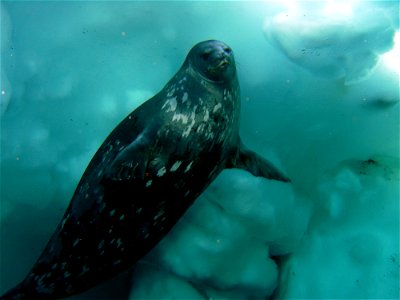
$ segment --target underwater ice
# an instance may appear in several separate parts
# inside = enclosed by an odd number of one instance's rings
[[[264,29],[269,40],[281,49],[290,60],[319,76],[333,79],[344,78],[346,84],[354,83],[362,80],[370,74],[379,61],[379,56],[393,47],[393,36],[395,29],[387,12],[382,8],[378,8],[368,5],[361,5],[353,10],[351,2],[337,2],[331,1],[326,3],[322,2],[312,3],[313,8],[305,7],[293,7],[287,11],[278,14],[266,23]]]
[[[315,2],[272,1],[264,2],[1,2],[1,132],[0,293],[22,280],[40,253],[61,217],[80,177],[91,157],[112,128],[129,112],[156,93],[179,68],[188,50],[199,41],[212,38],[223,40],[233,48],[237,61],[242,93],[241,134],[246,144],[277,164],[294,181],[290,185],[254,177],[242,170],[225,170],[195,203],[166,238],[130,272],[73,299],[156,298],[194,299],[199,298],[252,298],[355,299],[399,299],[399,98],[400,44],[397,1],[321,1]]]

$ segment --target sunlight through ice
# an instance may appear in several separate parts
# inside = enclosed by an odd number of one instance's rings
[[[400,33],[398,30],[395,34],[394,39],[394,45],[392,49],[381,56],[384,63],[387,68],[394,71],[399,74],[400,74]]]

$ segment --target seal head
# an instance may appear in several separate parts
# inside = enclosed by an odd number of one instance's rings
[[[198,44],[192,48],[187,57],[187,63],[207,80],[210,80],[216,82],[227,82],[232,80],[236,75],[236,67],[233,52],[229,46],[222,42],[213,40],[209,40]]]

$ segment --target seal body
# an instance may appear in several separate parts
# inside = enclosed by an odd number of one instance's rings
[[[255,175],[285,181],[290,181],[267,161],[243,146],[238,133],[240,105],[240,92],[232,50],[223,42],[211,40],[199,43],[192,48],[181,68],[159,93],[132,112],[114,129],[101,146],[89,164],[80,181],[64,216],[40,257],[24,280],[0,299],[53,299],[67,297],[84,291],[127,269],[146,254],[163,238],[195,200],[224,168],[242,167]]]

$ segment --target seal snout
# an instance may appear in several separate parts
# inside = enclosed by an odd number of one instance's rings
[[[215,53],[213,53],[213,60],[209,62],[208,68],[207,68],[209,73],[213,75],[218,75],[218,74],[222,75],[230,66],[234,68],[232,52],[230,48],[226,46],[222,48],[220,48],[214,49]]]
[[[217,64],[216,68],[224,67],[230,64],[232,59],[231,56],[232,51],[229,47],[225,46],[222,50],[220,50],[217,56],[218,56],[218,60],[221,61]]]
[[[217,74],[221,72],[224,72],[229,66],[233,64],[233,55],[232,51],[230,47],[222,43],[219,43],[213,46],[209,51],[208,54],[209,63],[208,70],[211,74]]]
[[[228,46],[224,45],[217,49],[216,48],[217,55],[216,55],[219,60],[221,61],[219,65],[223,63],[223,62],[228,63],[230,63],[230,61],[232,58],[232,51]]]

